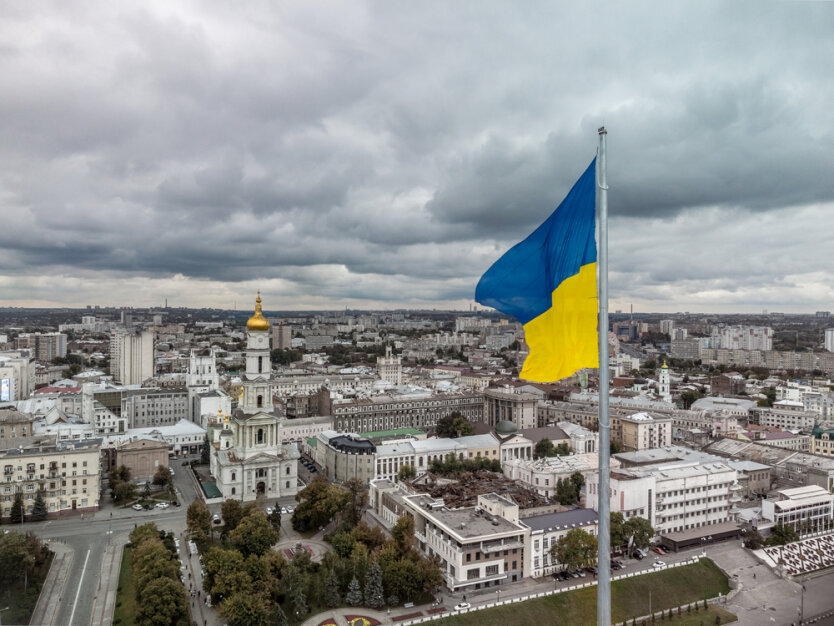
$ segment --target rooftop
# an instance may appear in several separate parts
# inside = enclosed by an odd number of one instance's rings
[[[468,540],[496,535],[523,532],[523,527],[511,522],[500,516],[492,516],[488,513],[479,513],[480,508],[474,506],[452,509],[445,507],[436,508],[436,499],[422,494],[405,498],[412,506],[420,508],[423,515],[434,523],[445,528],[448,533],[463,540]]]
[[[547,531],[594,525],[598,522],[598,513],[592,509],[585,509],[581,508],[571,510],[544,514],[524,518],[520,521],[529,527],[534,531],[538,530]]]

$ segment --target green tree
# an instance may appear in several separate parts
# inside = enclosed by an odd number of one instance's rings
[[[111,482],[113,479],[124,482],[131,480],[131,469],[124,465],[121,465],[116,469],[111,477]]]
[[[339,511],[343,510],[347,507],[350,496],[348,492],[336,485],[329,485],[322,477],[317,477],[295,497],[300,502],[294,511],[292,519],[293,528],[299,531],[304,531],[321,527],[329,523]]]
[[[143,496],[146,500],[147,499],[151,497],[151,492],[150,483],[146,481],[144,485],[143,492]]]
[[[210,462],[210,443],[207,435],[206,434],[203,444],[201,448],[201,454],[200,463],[207,466]]]
[[[33,573],[36,567],[42,564],[49,552],[34,534],[27,534],[14,530],[0,534],[0,579],[0,590],[23,578],[25,586],[29,576]]]
[[[223,535],[228,535],[231,531],[235,530],[243,518],[243,509],[239,500],[232,499],[225,499],[221,505],[221,515],[224,526]]]
[[[366,578],[364,593],[365,605],[369,608],[377,610],[381,610],[384,605],[384,592],[382,580],[382,572],[378,563],[374,561],[368,571]]]
[[[753,529],[753,530],[748,531],[744,539],[744,546],[749,549],[754,550],[760,549],[764,544],[764,540],[762,536],[758,530]]]
[[[169,577],[155,578],[147,583],[137,603],[137,623],[141,625],[156,626],[165,626],[175,624],[187,615],[187,604],[184,588],[180,582]]]
[[[365,580],[366,575],[371,563],[367,547],[361,543],[356,543],[351,554],[351,564],[354,575],[358,579],[361,586]]]
[[[337,608],[341,603],[338,580],[334,571],[331,569],[328,571],[325,586],[324,597],[325,605],[329,608]]]
[[[195,500],[187,507],[187,528],[190,536],[197,543],[204,542],[208,539],[211,533],[211,515],[205,503],[201,500]]]
[[[156,470],[153,477],[153,484],[160,486],[164,488],[171,482],[171,477],[169,468],[165,465],[159,465]]]
[[[159,530],[155,523],[149,522],[136,527],[130,532],[129,539],[133,547],[137,547],[146,539],[154,539],[159,538]]]
[[[639,516],[635,516],[628,519],[625,523],[624,529],[626,541],[633,536],[632,546],[639,548],[645,548],[649,546],[652,538],[656,535],[655,531],[648,520]]]
[[[281,516],[281,511],[279,506],[275,506],[270,514],[268,514],[267,518],[274,530],[280,534],[282,517]]]
[[[579,500],[582,487],[585,485],[585,481],[584,476],[578,471],[571,474],[570,479],[571,486],[573,487],[575,494],[575,501],[578,502]]]
[[[250,592],[252,587],[252,581],[245,567],[245,562],[241,553],[237,550],[224,548],[215,545],[205,552],[203,557],[205,569],[203,580],[203,588],[205,592],[211,594],[215,600],[220,596],[227,597],[236,592]]]
[[[368,500],[368,492],[361,480],[356,478],[352,478],[344,482],[343,486],[347,491],[348,496],[347,501],[347,505],[343,513],[345,521],[350,528],[354,527],[359,523],[360,519]]]
[[[416,475],[416,471],[412,465],[403,465],[400,469],[397,476],[398,481],[405,481],[413,479]]]
[[[783,545],[794,542],[799,541],[799,535],[793,526],[784,524],[781,521],[772,527],[770,537],[767,539],[766,544],[771,546],[776,545]]]
[[[308,608],[306,593],[307,583],[306,576],[294,564],[290,564],[286,569],[282,584],[284,595],[289,600],[290,604],[297,619],[307,614]]]
[[[256,510],[244,517],[233,531],[229,535],[232,544],[239,549],[244,556],[255,554],[260,556],[266,553],[278,541],[278,535],[262,510]]]
[[[578,503],[578,496],[575,487],[570,478],[566,478],[564,479],[558,479],[557,481],[555,493],[555,499],[562,505],[572,505]]]
[[[609,451],[612,456],[621,452],[622,452],[622,444],[617,441],[611,440],[609,443]]]
[[[621,512],[615,512],[610,514],[610,544],[612,548],[621,547],[626,545],[629,537],[626,535],[625,518]]]
[[[173,557],[158,536],[144,539],[132,549],[133,570],[134,584],[137,602],[142,601],[146,587],[153,581],[161,578],[178,579],[178,563]]]
[[[43,491],[39,489],[36,495],[31,516],[31,521],[41,521],[46,519],[48,515],[46,504],[43,495]]]
[[[687,410],[691,408],[692,404],[700,397],[698,393],[692,390],[687,390],[681,393],[681,400],[683,404],[683,408]]]
[[[474,427],[465,417],[458,412],[452,412],[452,413],[438,420],[435,430],[437,437],[452,438],[457,438],[463,436],[474,435]]]
[[[14,498],[11,510],[10,517],[10,521],[12,524],[21,522],[23,518],[24,514],[24,509],[22,495],[20,492],[16,492]]]
[[[114,501],[123,504],[124,504],[136,498],[136,485],[127,481],[119,482],[113,490],[113,497]]]
[[[405,556],[410,552],[415,543],[415,535],[414,518],[407,514],[400,516],[391,531],[391,535],[394,541],[400,556]]]
[[[352,531],[352,535],[354,540],[365,544],[368,548],[369,552],[374,552],[384,544],[387,538],[384,532],[377,526],[372,527],[363,521],[360,521]]]
[[[581,529],[576,528],[569,531],[559,539],[551,549],[551,556],[566,569],[573,570],[596,563],[597,543],[596,537]]]
[[[556,456],[555,447],[550,439],[543,438],[534,446],[534,459]]]
[[[224,599],[220,609],[221,614],[227,618],[232,626],[266,626],[273,623],[273,617],[270,599],[261,594],[255,593],[234,592],[231,596]]]
[[[357,607],[361,605],[363,601],[362,593],[356,576],[353,576],[349,585],[346,600],[351,607]]]

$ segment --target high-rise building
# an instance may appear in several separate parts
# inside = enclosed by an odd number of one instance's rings
[[[153,332],[121,328],[112,333],[110,345],[110,365],[111,373],[116,381],[122,384],[140,384],[154,375],[154,349]]]
[[[772,350],[773,329],[769,327],[739,326],[714,326],[711,334],[717,345],[710,345],[714,348],[735,350],[739,349],[767,351]]]
[[[273,348],[283,350],[292,348],[292,327],[284,324],[280,324],[272,327],[273,336]]]
[[[666,334],[671,336],[675,328],[675,324],[674,320],[669,319],[665,319],[660,321],[659,327],[660,333]]]
[[[825,349],[829,352],[834,352],[834,328],[825,329],[825,336],[824,341]]]
[[[28,348],[33,359],[45,362],[49,362],[58,357],[66,357],[67,353],[67,335],[62,333],[56,333],[31,333],[21,334],[16,340],[16,348],[21,349]]]
[[[384,357],[377,357],[377,370],[380,379],[395,385],[402,385],[402,360],[401,356],[393,356],[390,344],[386,346],[386,353]]]

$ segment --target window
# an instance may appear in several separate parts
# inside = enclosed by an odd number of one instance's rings
[[[262,445],[263,441],[263,429],[259,428],[257,432],[257,443]],[[262,396],[259,396],[259,401],[261,397]]]
[[[466,562],[471,562],[471,553],[467,553],[466,556]]]
[[[262,395],[258,395],[257,398],[257,407],[259,408],[263,407],[263,397]]]
[[[486,567],[485,571],[485,575],[488,576],[494,576],[499,574],[499,565],[495,564],[497,565],[491,565]]]
[[[233,487],[231,489],[231,494],[234,495],[236,494],[236,489],[237,488]]]
[[[285,472],[288,476],[290,473],[290,468],[288,465],[286,468],[286,472]]]

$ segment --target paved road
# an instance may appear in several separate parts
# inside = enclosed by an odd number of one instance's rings
[[[108,582],[117,584],[118,571],[114,573],[112,581],[100,580],[105,549],[111,542],[124,543],[128,534],[138,525],[153,521],[161,529],[173,532],[178,536],[186,527],[186,510],[189,503],[197,497],[196,488],[181,460],[172,460],[171,465],[175,470],[174,484],[181,506],[149,511],[135,511],[112,506],[108,498],[103,499],[102,510],[88,515],[82,520],[80,515],[72,515],[62,519],[36,523],[25,523],[19,530],[32,531],[43,539],[60,542],[72,550],[72,562],[68,572],[62,595],[57,589],[50,601],[58,602],[52,623],[64,626],[87,626],[91,624],[94,603],[98,595],[104,593]],[[278,505],[296,504],[294,498],[280,498]],[[210,506],[212,513],[220,513],[220,504]],[[284,540],[290,524],[285,523]]]

